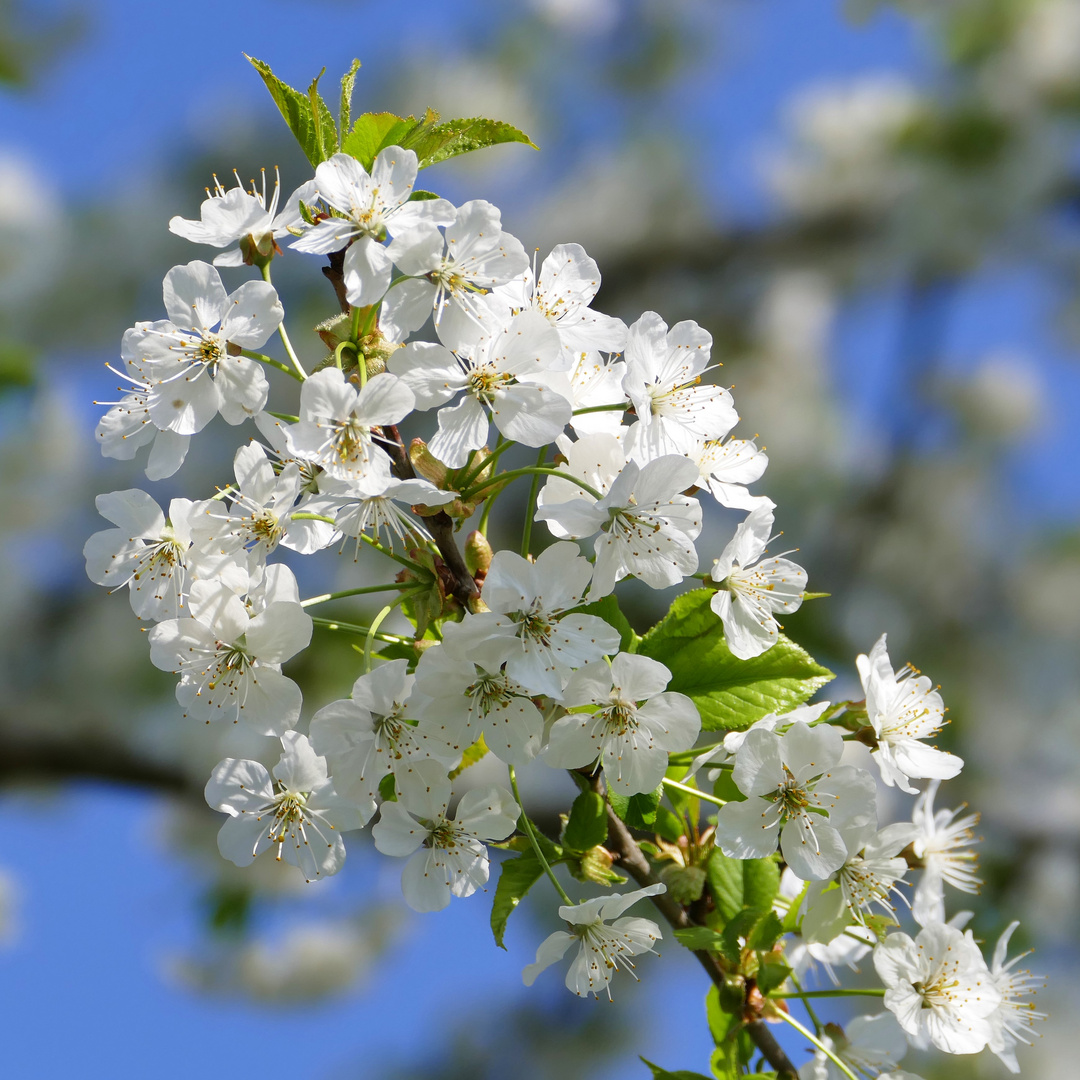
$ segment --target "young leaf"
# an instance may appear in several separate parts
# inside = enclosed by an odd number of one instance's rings
[[[759,951],[770,951],[783,932],[783,925],[775,912],[769,910],[756,921],[747,938],[747,947]]]
[[[791,974],[792,970],[787,964],[776,962],[768,962],[760,964],[755,980],[761,993],[766,995],[781,985]]]
[[[667,1071],[642,1057],[640,1059],[652,1070],[653,1080],[710,1080],[710,1078],[695,1072],[684,1070],[679,1070],[675,1072]]]
[[[316,166],[329,156],[322,139],[325,118],[320,110],[317,125],[313,108],[313,100],[321,101],[316,88],[318,76],[307,95],[289,86],[274,75],[268,64],[244,54],[259,73],[286,122],[312,166]],[[337,136],[335,131],[329,154],[337,150]],[[325,115],[333,129],[333,120],[327,109]],[[314,90],[314,97],[309,96]],[[326,109],[324,102],[321,109]]]
[[[683,945],[692,951],[709,951],[720,952],[723,948],[723,935],[707,927],[693,926],[674,930],[674,937]]]
[[[707,869],[709,883],[717,910],[725,920],[730,920],[745,907],[761,912],[769,911],[779,887],[779,868],[773,859],[741,860],[730,858],[717,848],[712,852]]]
[[[523,143],[533,148],[538,149],[529,137],[518,129],[503,122],[478,117],[466,119],[456,119],[440,123],[429,124],[411,134],[408,141],[400,144],[417,152],[420,168],[424,168],[444,160],[491,146],[506,143]]]
[[[354,58],[348,72],[342,77],[339,110],[339,148],[349,130],[351,123],[351,111],[352,97],[357,74],[361,64],[358,58]]]
[[[614,595],[610,594],[600,600],[584,606],[579,609],[580,613],[597,616],[605,621],[620,634],[620,649],[628,652],[637,635],[619,607],[618,601]]]
[[[602,796],[593,791],[587,791],[580,794],[573,803],[563,836],[564,846],[579,852],[586,852],[606,841],[608,832],[606,804]]]
[[[505,949],[503,940],[507,923],[510,915],[534,883],[543,875],[544,871],[534,852],[530,851],[524,852],[518,857],[505,860],[501,866],[499,879],[494,895],[490,923],[496,944]]]
[[[654,828],[657,816],[657,811],[663,790],[662,786],[652,792],[642,793],[627,797],[609,790],[608,797],[615,812],[629,827],[648,832]]]
[[[318,83],[325,71],[325,66],[313,80],[308,89],[307,94],[311,106],[315,140],[321,154],[320,161],[325,160],[337,153],[339,148],[339,140],[338,131],[332,115],[326,103],[318,92]]]
[[[377,113],[366,113],[357,118],[350,132],[341,139],[341,151],[355,157],[369,172],[379,151],[386,146],[401,145],[406,135],[420,123],[413,117],[404,118],[389,112]]]
[[[704,730],[743,730],[770,712],[784,712],[806,701],[835,675],[817,663],[801,648],[782,634],[770,649],[749,661],[733,657],[724,640],[721,623],[709,606],[711,590],[701,589],[678,595],[666,616],[645,635],[636,651],[664,663],[673,673],[668,689],[688,695],[699,709]]]

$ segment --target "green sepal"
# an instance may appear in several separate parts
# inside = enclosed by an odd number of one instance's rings
[[[729,650],[723,636],[722,623],[709,606],[713,590],[698,589],[679,595],[664,618],[645,635],[636,651],[666,665],[673,674],[667,689],[689,695],[700,712],[703,730],[743,730],[769,713],[783,713],[805,702],[835,675],[812,659],[807,652],[781,634],[774,646],[750,660],[739,660]]]
[[[588,791],[582,793],[575,799],[561,839],[566,847],[578,852],[587,852],[605,842],[608,834],[607,809],[603,797],[596,792]]]
[[[395,802],[397,798],[394,773],[390,772],[385,775],[380,781],[378,785],[378,791],[380,798],[384,801]]]
[[[637,794],[627,797],[610,790],[607,796],[616,815],[630,827],[645,831],[651,831],[655,826],[660,799],[663,789],[662,785],[654,791]]]

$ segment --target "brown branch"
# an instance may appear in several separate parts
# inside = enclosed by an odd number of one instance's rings
[[[656,884],[660,880],[653,872],[648,860],[625,824],[607,804],[608,826],[607,848],[618,857],[620,866],[641,886]],[[797,1080],[798,1071],[763,1020],[757,1019],[746,1022],[745,1029],[766,1060],[779,1074],[778,1080]],[[652,902],[674,929],[681,929],[696,925],[682,906],[665,893],[650,898]],[[719,987],[723,987],[725,974],[714,956],[704,950],[692,950],[713,983]],[[592,781],[593,788],[602,794],[602,781],[598,775]]]
[[[329,265],[322,268],[322,273],[332,285],[338,300],[342,313],[349,314],[351,309],[346,293],[346,289],[343,276],[343,265],[345,249],[328,255]]]

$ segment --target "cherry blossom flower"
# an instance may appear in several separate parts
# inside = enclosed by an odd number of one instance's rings
[[[870,1076],[878,1074],[881,1069],[895,1066],[908,1050],[908,1043],[893,1013],[884,1012],[871,1016],[858,1016],[849,1021],[843,1028],[831,1023],[826,1025],[822,1040],[852,1071]],[[819,1049],[812,1060],[799,1069],[799,1080],[845,1080],[844,1073]]]
[[[504,649],[499,640],[489,637],[476,616],[467,616],[462,624],[448,623],[443,628],[443,642],[424,650],[416,670],[416,686],[421,699],[419,714],[423,719],[443,725],[463,744],[474,742],[483,734],[487,747],[501,760],[516,767],[526,764],[539,754],[544,730],[544,718],[525,687],[513,680],[503,668]]]
[[[282,735],[296,724],[302,707],[299,686],[280,672],[280,665],[308,645],[312,631],[312,620],[298,603],[274,602],[252,617],[243,602],[227,584],[199,580],[192,585],[188,606],[192,617],[162,621],[149,632],[151,662],[161,669],[182,675],[175,694],[188,716],[204,720],[242,719],[260,734]]]
[[[371,829],[376,848],[385,855],[410,858],[402,873],[402,889],[407,905],[420,912],[440,910],[448,905],[452,896],[467,897],[486,884],[490,870],[485,841],[503,841],[515,830],[520,810],[510,791],[494,785],[468,790],[458,803],[454,817],[448,816],[451,787],[443,768],[433,761],[419,763],[400,793],[402,801],[382,803],[379,820]]]
[[[355,537],[359,548],[361,536],[368,533],[392,546],[395,540],[405,542],[408,536],[430,541],[430,535],[421,517],[409,513],[401,506],[442,506],[457,498],[457,492],[440,490],[428,481],[417,478],[398,480],[388,473],[375,470],[366,477],[346,483],[323,479],[321,485],[323,496],[334,504],[335,527],[343,536]]]
[[[505,437],[537,448],[553,441],[570,420],[572,411],[570,403],[555,391],[524,381],[540,371],[559,366],[564,361],[557,334],[542,316],[529,310],[511,319],[495,333],[479,336],[457,354],[435,343],[410,343],[392,356],[388,366],[415,395],[418,410],[428,410],[447,403],[463,390],[465,395],[457,405],[439,409],[437,434],[428,443],[431,454],[453,469],[465,466],[470,452],[486,444],[490,419]]]
[[[647,657],[620,652],[609,665],[603,660],[587,664],[571,676],[562,695],[562,703],[569,711],[593,705],[590,711],[571,711],[553,724],[543,758],[555,768],[580,768],[597,761],[603,768],[610,788],[627,795],[655,790],[660,783],[668,764],[668,753],[690,748],[700,731],[700,717],[694,703],[683,694],[665,691],[672,674],[664,665]]]
[[[456,343],[461,333],[469,334],[481,320],[477,299],[490,289],[508,282],[525,271],[530,262],[520,241],[502,230],[500,210],[485,200],[472,200],[459,207],[454,221],[445,228],[445,237],[432,223],[422,224],[396,237],[387,251],[401,273],[411,278],[391,288],[381,309],[380,326],[391,341],[399,341],[421,327],[434,308],[436,323]]]
[[[728,438],[699,441],[686,454],[698,464],[700,472],[699,485],[707,489],[720,504],[726,507],[751,511],[772,501],[765,496],[751,495],[745,486],[761,478],[769,464],[764,449],[759,449],[753,440]]]
[[[1046,1014],[1035,1010],[1033,1001],[1024,1000],[1035,996],[1039,988],[1045,985],[1045,980],[1027,970],[1013,970],[1014,966],[1029,953],[1023,953],[1006,962],[1008,944],[1020,922],[1012,921],[996,943],[990,966],[991,978],[1001,997],[1000,1005],[989,1017],[992,1033],[988,1043],[990,1049],[1012,1073],[1020,1073],[1015,1051],[1017,1043],[1031,1044],[1031,1036],[1036,1035],[1031,1023],[1046,1019]]]
[[[531,266],[513,280],[492,290],[491,296],[493,303],[504,304],[515,314],[525,310],[535,310],[545,317],[557,331],[564,348],[573,354],[597,350],[604,352],[621,352],[626,344],[627,328],[621,320],[592,310],[590,306],[600,286],[600,269],[579,244],[559,244],[546,257],[537,276]]]
[[[186,436],[197,433],[219,412],[228,423],[237,425],[261,412],[267,400],[268,384],[258,363],[230,350],[229,345],[252,350],[261,347],[282,322],[283,310],[274,287],[263,281],[248,281],[228,295],[215,268],[204,262],[196,261],[171,269],[164,279],[163,294],[169,321],[138,324],[125,334],[125,353],[150,386],[147,399],[148,417],[156,427]]]
[[[959,817],[965,807],[935,811],[934,802],[940,782],[932,779],[927,789],[917,800],[913,809],[912,820],[916,830],[913,846],[914,855],[922,862],[924,871],[916,887],[912,910],[915,918],[921,925],[945,921],[944,884],[948,883],[964,893],[977,894],[981,882],[974,872],[977,855],[971,848],[977,841],[973,831],[979,820],[978,813]]]
[[[871,754],[881,770],[882,782],[913,794],[917,791],[908,778],[948,779],[957,776],[963,767],[962,758],[922,743],[939,731],[944,721],[944,707],[940,694],[933,688],[929,679],[908,666],[894,673],[886,648],[886,635],[882,634],[868,655],[860,655],[856,662],[866,698],[867,716],[877,738],[877,745]]]
[[[335,701],[316,712],[310,726],[312,745],[326,759],[341,791],[361,804],[373,808],[381,780],[392,771],[398,788],[419,761],[434,758],[442,764],[444,773],[460,755],[461,747],[446,724],[417,720],[425,699],[414,690],[415,676],[408,674],[406,660],[394,660],[381,665],[354,682],[350,698]]]
[[[216,766],[204,790],[208,805],[230,815],[217,836],[220,853],[239,867],[249,865],[257,855],[276,844],[277,858],[298,867],[308,881],[338,872],[346,855],[341,832],[363,827],[368,819],[359,808],[337,794],[333,780],[328,777],[325,761],[314,753],[306,737],[294,731],[282,734],[283,753],[272,775],[257,761],[226,758]]]
[[[680,322],[670,329],[656,312],[647,312],[629,328],[625,353],[626,371],[623,387],[634,406],[638,420],[627,433],[628,456],[642,464],[664,455],[688,453],[700,440],[718,439],[728,434],[739,420],[730,393],[719,386],[701,385],[700,376],[706,369],[712,342],[711,335],[693,321]]]
[[[825,943],[832,941],[852,923],[865,925],[867,916],[875,904],[890,916],[895,912],[889,897],[894,893],[900,896],[897,884],[903,882],[908,867],[906,860],[897,856],[913,839],[915,828],[909,823],[896,823],[877,832],[873,823],[843,829],[839,831],[849,854],[843,865],[828,880],[811,882],[806,895],[806,911],[800,929],[807,941]]]
[[[993,1038],[993,1027],[989,1018],[1001,1004],[1002,996],[977,946],[958,928],[942,923],[934,923],[923,928],[914,940],[905,933],[891,933],[874,950],[874,966],[886,989],[884,1004],[897,1018],[904,1031],[913,1038],[926,1039],[947,1053],[966,1054],[980,1051]]]
[[[605,361],[599,352],[583,351],[573,354],[572,366],[567,370],[545,370],[531,376],[531,381],[538,385],[545,386],[570,402],[574,412],[600,407],[627,404],[622,384],[625,373],[625,363],[620,360]],[[601,408],[596,411],[572,415],[569,423],[579,437],[600,432],[616,435],[625,430],[622,425],[623,409]]]
[[[116,589],[128,587],[132,609],[140,619],[161,620],[178,617],[186,590],[192,518],[197,504],[185,499],[173,499],[170,504],[168,521],[152,497],[136,488],[96,496],[98,512],[119,527],[94,533],[82,549],[91,581]]]
[[[505,647],[506,674],[533,693],[557,697],[574,669],[619,650],[619,633],[597,616],[578,613],[568,615],[563,613],[580,605],[594,573],[591,565],[582,557],[576,544],[565,542],[552,545],[531,563],[510,550],[496,552],[485,578],[482,597],[490,611],[471,620],[475,632],[490,636]]]
[[[200,206],[200,221],[174,216],[169,223],[170,232],[194,242],[227,249],[213,259],[215,266],[241,266],[255,254],[267,259],[275,252],[277,239],[288,235],[303,223],[298,204],[312,201],[316,198],[315,181],[309,181],[295,191],[280,214],[277,209],[280,195],[280,177],[275,169],[274,187],[268,205],[265,168],[260,191],[252,180],[250,192],[246,190],[234,170],[238,186],[226,190],[215,175],[215,189],[207,189],[207,198]],[[240,241],[246,241],[250,247],[245,252]]]
[[[618,443],[612,436],[596,435],[578,441],[583,450],[569,460],[564,471],[580,476],[605,495],[600,501],[563,478],[553,477],[546,484],[538,501],[537,519],[546,521],[551,532],[561,538],[584,538],[600,531],[594,545],[596,560],[590,597],[596,599],[611,593],[616,582],[631,573],[657,590],[677,583],[697,570],[698,558],[693,542],[702,529],[700,503],[681,493],[694,484],[698,476],[696,466],[684,456],[670,455],[649,462],[643,467],[624,458]]]
[[[843,739],[833,727],[795,722],[783,737],[764,729],[749,733],[737,754],[733,781],[748,798],[743,802],[729,802],[718,811],[716,841],[727,856],[744,859],[762,858],[774,852],[779,842],[785,860],[796,874],[805,880],[823,880],[842,867],[849,856],[840,829],[872,823],[876,818],[876,790],[872,776],[864,770],[838,764],[843,752]]]
[[[738,659],[750,659],[764,652],[777,642],[780,628],[774,616],[775,612],[795,612],[801,605],[807,579],[805,570],[783,557],[763,558],[772,533],[775,504],[768,500],[748,515],[713,566],[711,576],[720,586],[710,602],[711,609],[721,618],[728,647]]]
[[[397,423],[412,411],[415,397],[404,382],[392,374],[382,373],[371,377],[363,387],[358,388],[347,381],[339,368],[327,367],[311,375],[300,389],[300,422],[284,428],[290,453],[321,466],[332,477],[346,481],[362,481],[374,472],[387,473],[390,457],[378,443],[375,428]]]
[[[391,145],[378,152],[369,174],[360,162],[349,154],[337,153],[316,167],[314,186],[319,197],[339,214],[317,222],[290,245],[295,250],[324,255],[347,247],[342,268],[348,302],[362,307],[379,302],[387,292],[391,279],[392,259],[382,242],[389,233],[396,236],[422,225],[448,225],[455,221],[455,208],[445,199],[411,201],[419,164],[415,152]]]
[[[536,961],[523,969],[523,982],[530,987],[540,973],[561,959],[573,944],[578,943],[578,951],[568,970],[565,982],[567,988],[580,997],[592,994],[597,997],[605,991],[611,999],[610,982],[615,972],[621,968],[633,974],[634,966],[631,957],[654,951],[655,943],[663,938],[660,928],[650,919],[623,916],[623,912],[643,898],[666,892],[665,884],[658,883],[628,893],[597,897],[579,904],[559,906],[558,914],[571,928],[567,931],[556,931],[543,941],[537,950]]]

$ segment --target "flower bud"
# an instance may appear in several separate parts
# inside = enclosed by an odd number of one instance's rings
[[[485,574],[490,566],[493,556],[493,551],[486,537],[478,531],[473,531],[468,536],[465,542],[465,549],[464,554],[467,570],[475,577],[480,574]]]
[[[422,439],[414,438],[410,445],[409,454],[410,460],[416,473],[436,486],[443,490],[447,490],[446,484],[449,471],[446,466],[431,454],[426,444]]]

